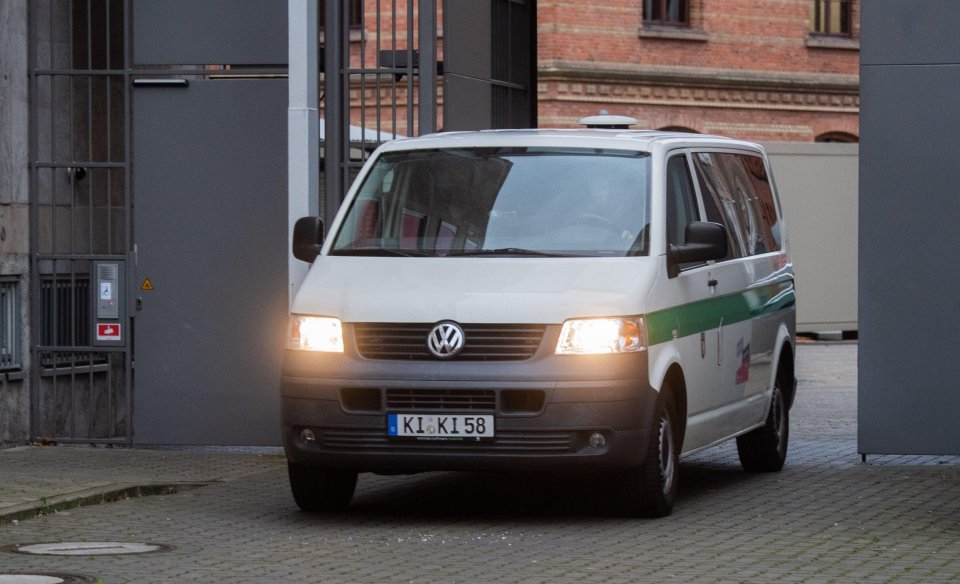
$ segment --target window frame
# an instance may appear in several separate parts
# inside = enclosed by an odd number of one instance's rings
[[[649,26],[680,29],[691,28],[691,0],[673,0],[679,3],[680,11],[681,16],[676,20],[671,20],[668,16],[668,4],[671,0],[644,0],[642,7],[642,21],[644,26]],[[655,10],[658,14],[656,18],[653,17]]]
[[[671,168],[675,160],[681,160],[686,174],[686,186],[689,191],[688,195],[692,204],[691,210],[693,215],[692,221],[702,221],[702,214],[698,190],[696,186],[696,180],[691,169],[690,162],[686,151],[672,152],[667,155],[665,170],[666,174],[666,208],[667,218],[666,241],[667,245],[675,244],[680,245],[685,244],[685,232],[678,232],[675,242],[671,232],[673,229],[671,213],[671,206],[676,212],[676,199],[674,195]]]
[[[705,213],[697,177],[693,168],[690,156],[691,151],[687,149],[669,151],[666,156],[666,163],[664,167],[665,175],[665,239],[668,250],[673,245],[681,245],[685,243],[685,231],[679,235],[678,240],[684,241],[674,241],[671,232],[673,228],[671,213],[671,206],[677,206],[672,191],[671,169],[672,163],[676,160],[681,160],[684,168],[689,195],[691,199],[693,216],[692,221],[704,221]],[[706,265],[709,262],[688,262],[678,266],[681,273],[688,270]]]
[[[779,204],[775,193],[766,159],[761,153],[734,149],[707,148],[693,148],[690,153],[693,171],[703,207],[705,220],[719,223],[725,226],[728,235],[729,253],[722,261],[783,252],[784,247],[783,237],[779,230],[783,227]],[[759,193],[753,181],[738,184],[736,176],[728,172],[729,159],[725,161],[719,158],[728,156],[735,158],[731,165],[740,167],[745,173],[750,173],[743,157],[752,157],[763,165],[763,181],[769,189],[769,193]],[[713,197],[712,190],[707,184],[707,167],[721,182],[715,186],[728,188],[729,206]],[[709,155],[710,163],[698,158],[701,154]],[[758,242],[763,242],[763,249],[757,249]],[[752,222],[749,226],[740,220],[745,219]],[[774,216],[770,217],[767,211],[772,211]]]
[[[853,8],[854,0],[812,0],[810,26],[809,35],[820,37],[853,38]],[[833,30],[833,17],[832,12],[834,8],[839,9],[838,24],[839,30]],[[843,30],[845,25],[847,30]]]
[[[0,277],[0,371],[13,371],[21,369],[23,364],[21,343],[22,329],[20,289],[20,278],[15,277]]]

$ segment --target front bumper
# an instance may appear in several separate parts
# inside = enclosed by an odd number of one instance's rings
[[[287,351],[281,385],[283,437],[287,457],[292,463],[375,472],[412,472],[434,470],[599,470],[625,468],[641,464],[654,421],[657,393],[648,382],[646,353],[594,356],[555,356],[550,343],[545,341],[536,355],[523,361],[489,362],[467,361],[397,361],[364,359],[349,349],[343,355]],[[488,414],[495,416],[495,437],[488,441],[474,442],[397,439],[387,437],[387,414],[394,412]],[[603,447],[590,446],[589,437],[597,432],[605,438]],[[309,427],[317,440],[304,443],[301,432]],[[462,397],[475,395],[466,406]]]

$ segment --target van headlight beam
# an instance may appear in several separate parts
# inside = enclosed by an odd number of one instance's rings
[[[645,351],[647,344],[647,337],[643,317],[619,317],[617,318],[600,318],[572,319],[564,322],[555,352],[559,355],[575,355],[624,353]]]
[[[342,326],[341,322],[338,318],[298,315],[291,315],[290,333],[288,344],[289,349],[300,350],[343,353],[344,349]]]

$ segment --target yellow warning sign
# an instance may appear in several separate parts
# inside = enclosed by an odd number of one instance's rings
[[[140,287],[140,290],[145,291],[150,291],[154,290],[154,287],[152,283],[149,279],[150,278],[145,278],[143,282]]]

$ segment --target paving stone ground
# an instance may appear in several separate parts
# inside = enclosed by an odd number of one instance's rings
[[[771,475],[742,473],[732,444],[683,460],[680,501],[671,517],[658,520],[623,519],[611,507],[602,477],[437,473],[408,476],[362,476],[353,506],[346,514],[317,516],[300,513],[290,498],[282,457],[270,452],[173,451],[73,448],[0,450],[0,506],[36,488],[41,492],[96,483],[202,481],[212,484],[172,495],[144,497],[73,509],[0,526],[0,547],[35,542],[90,541],[152,542],[176,546],[173,551],[123,556],[38,557],[0,552],[0,573],[47,572],[84,574],[109,582],[768,582],[960,582],[960,457],[872,456],[863,464],[856,450],[856,344],[803,344],[798,351],[799,394],[792,413],[792,445],[785,470]]]

